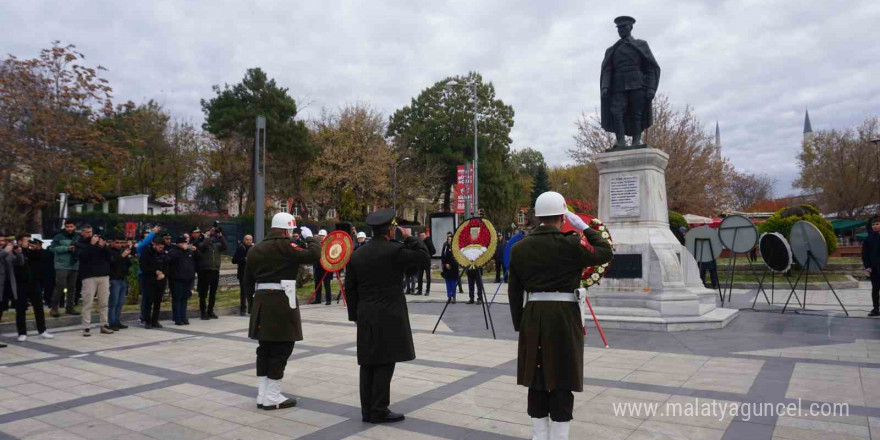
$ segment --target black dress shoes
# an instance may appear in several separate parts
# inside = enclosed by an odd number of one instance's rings
[[[382,416],[375,416],[371,417],[370,422],[374,424],[391,423],[402,421],[406,418],[403,414],[391,412],[390,411]]]

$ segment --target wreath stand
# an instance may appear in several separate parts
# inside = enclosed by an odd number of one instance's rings
[[[761,288],[765,282],[767,273],[769,270],[771,277],[771,295],[769,300],[768,305],[772,305],[775,301],[775,279],[776,271],[766,267],[762,276],[759,281],[759,288]],[[790,279],[787,275],[783,275],[793,292],[796,288],[792,284]],[[752,308],[754,310],[756,303],[758,297],[760,292],[756,291],[755,297],[753,301]],[[796,292],[794,292],[795,298],[799,306],[804,307],[801,302]],[[764,294],[766,300],[766,291]]]
[[[487,297],[482,280],[482,276],[479,276],[477,280],[478,284],[477,288],[483,291],[483,299],[480,303],[486,325],[486,330],[491,328],[493,339],[497,339],[490,311],[487,305]],[[434,334],[439,325],[446,310],[452,299],[447,297],[447,301],[431,333]],[[460,283],[467,270],[475,270],[480,268],[472,265],[463,270],[457,281]]]
[[[332,273],[337,274],[341,271],[329,271],[325,270],[325,272],[320,281],[316,284],[316,288],[310,296],[306,304],[311,304],[318,291],[320,291],[323,287],[323,283],[328,274]],[[344,305],[348,305],[347,304],[346,296],[344,290],[344,283],[340,279],[339,275],[337,275],[337,279],[339,280],[340,292],[337,296],[336,303],[338,304],[341,296]]]
[[[784,314],[792,295],[796,295],[796,287],[802,275],[804,276],[804,289],[803,293],[804,297],[802,308],[805,310],[807,295],[809,271],[808,269],[811,267],[811,261],[818,268],[830,290],[831,290],[846,315],[849,316],[848,312],[825,274],[824,270],[820,267],[811,250],[807,250],[807,261],[802,266],[802,268],[792,288],[791,292],[781,312]]]

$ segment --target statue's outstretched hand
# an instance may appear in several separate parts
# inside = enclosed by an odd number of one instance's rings
[[[601,97],[605,98],[608,94],[608,89],[606,88],[602,88],[601,91]]]
[[[646,92],[646,99],[651,100],[655,97],[655,90],[651,89],[647,89]]]

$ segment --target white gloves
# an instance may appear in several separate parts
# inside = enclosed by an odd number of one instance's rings
[[[308,238],[313,236],[313,233],[308,227],[304,226],[300,228],[301,230],[300,234],[303,239]]]
[[[582,231],[588,228],[588,225],[584,222],[582,218],[573,213],[569,211],[565,213],[565,215],[571,225],[576,229]]]

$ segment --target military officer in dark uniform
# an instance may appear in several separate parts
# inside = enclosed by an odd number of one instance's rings
[[[395,210],[385,209],[372,213],[365,222],[373,228],[373,239],[357,249],[353,254],[348,267],[345,283],[349,320],[357,323],[357,355],[360,368],[360,391],[362,418],[363,422],[386,423],[404,420],[404,415],[389,411],[390,395],[390,384],[396,363],[416,359],[404,290],[404,270],[408,267],[427,268],[430,264],[430,256],[424,243],[400,229],[405,238],[403,243],[393,240],[398,229],[395,220]]]
[[[258,383],[257,407],[266,410],[294,407],[298,401],[294,398],[287,398],[281,394],[281,382],[287,362],[297,341],[303,340],[301,320],[296,295],[296,282],[299,266],[303,264],[312,264],[320,259],[320,245],[307,227],[301,227],[301,234],[305,241],[303,247],[292,241],[291,232],[296,226],[294,217],[287,213],[280,213],[273,216],[270,233],[261,243],[254,245],[248,252],[243,286],[254,299],[249,329],[249,338],[258,340],[256,364]]]
[[[632,146],[641,145],[641,133],[652,125],[651,103],[655,95],[659,82],[660,68],[645,40],[634,39],[631,34],[635,18],[621,15],[614,20],[621,39],[606,51],[600,77],[601,105],[601,125],[604,130],[616,133],[616,147],[625,147],[625,135],[632,135]]]
[[[509,299],[514,329],[519,332],[517,384],[528,387],[528,414],[532,418],[534,439],[568,439],[568,426],[573,410],[573,391],[583,391],[583,379],[584,327],[575,291],[579,288],[582,270],[586,267],[607,263],[612,257],[612,250],[608,241],[568,210],[563,196],[555,192],[545,192],[536,199],[535,209],[540,225],[512,247],[509,271]],[[585,232],[585,242],[574,231],[566,234],[559,231],[566,219],[576,228]]]

